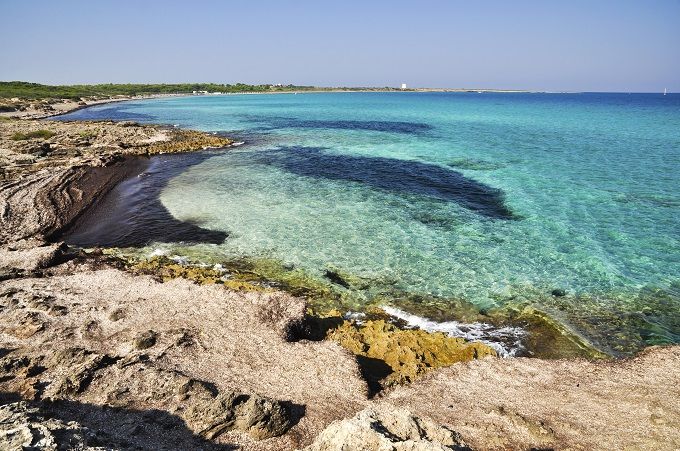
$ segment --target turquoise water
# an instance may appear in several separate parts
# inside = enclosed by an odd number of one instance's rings
[[[161,99],[100,106],[72,113],[65,118],[125,118],[225,133],[245,142],[243,146],[207,159],[173,177],[159,195],[161,203],[175,219],[230,233],[222,244],[194,244],[194,250],[207,255],[272,257],[321,277],[329,266],[412,293],[463,299],[485,309],[510,303],[532,303],[550,312],[602,347],[626,352],[649,344],[680,342],[680,95],[639,94],[344,93],[309,93],[299,94],[210,96]],[[172,249],[172,244],[150,243],[149,249]],[[564,290],[566,296],[553,296],[553,290]]]

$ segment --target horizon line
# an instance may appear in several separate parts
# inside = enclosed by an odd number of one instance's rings
[[[664,93],[663,89],[656,91],[629,91],[565,90],[555,89],[505,88],[471,87],[444,87],[410,86],[404,89],[399,86],[385,85],[315,85],[287,83],[245,83],[241,81],[235,82],[196,81],[174,82],[104,82],[82,83],[45,83],[22,80],[0,80],[0,83],[28,83],[46,86],[64,87],[69,86],[123,85],[171,85],[194,84],[209,84],[231,86],[241,84],[255,86],[268,86],[317,88],[322,89],[350,89],[355,90],[368,89],[389,89],[401,92],[431,92],[489,91],[511,93],[579,94],[594,93],[629,94],[647,94]],[[676,91],[666,91],[666,94],[676,94]]]

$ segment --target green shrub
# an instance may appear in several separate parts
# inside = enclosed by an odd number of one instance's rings
[[[12,135],[11,139],[16,141],[37,138],[47,139],[55,135],[55,133],[51,131],[47,130],[38,130],[32,131],[27,133],[17,132]]]
[[[34,83],[16,81],[6,82],[0,81],[0,98],[42,99],[49,98],[78,100],[82,97],[106,98],[111,96],[124,95],[157,94],[170,94],[179,93],[190,94],[194,91],[220,92],[224,93],[310,90],[315,88],[309,86],[300,86],[288,85],[282,86],[266,85],[252,85],[240,83],[234,84],[194,83],[164,84],[108,84],[86,85],[59,85],[53,86]]]
[[[97,135],[97,133],[93,131],[82,131],[77,134],[80,136],[80,137],[87,140],[95,138]]]

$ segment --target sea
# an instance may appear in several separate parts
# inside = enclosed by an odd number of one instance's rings
[[[61,120],[110,119],[162,124],[225,135],[242,144],[228,149],[152,158],[145,173],[124,182],[67,236],[67,241],[80,246],[117,246],[152,255],[167,255],[179,260],[214,262],[237,259],[268,259],[332,285],[329,274],[346,274],[365,283],[336,287],[356,292],[354,310],[361,311],[361,304],[381,303],[393,314],[436,330],[437,326],[414,299],[436,303],[440,313],[451,305],[451,317],[440,323],[459,332],[454,306],[464,302],[482,311],[529,305],[547,313],[606,353],[625,356],[650,345],[680,343],[680,95],[621,93],[325,92],[242,95],[206,95],[143,100],[98,105],[61,116]]]

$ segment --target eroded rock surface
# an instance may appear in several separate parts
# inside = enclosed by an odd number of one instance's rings
[[[490,347],[480,342],[469,342],[464,339],[451,337],[444,333],[431,333],[420,330],[403,330],[382,320],[370,320],[360,325],[356,325],[349,321],[345,321],[340,326],[329,331],[328,339],[335,341],[355,354],[379,361],[377,362],[367,361],[365,366],[376,365],[384,361],[389,367],[389,372],[381,382],[387,386],[412,381],[428,370],[451,365],[455,363],[486,357],[496,357],[496,352]],[[379,375],[379,370],[374,372]]]
[[[144,412],[169,424],[180,421],[189,436],[219,444],[238,444],[248,449],[293,449],[305,446],[330,422],[365,407],[367,389],[354,356],[332,342],[290,342],[290,332],[304,322],[305,302],[283,293],[232,292],[219,285],[200,286],[182,279],[161,283],[148,276],[134,276],[115,269],[89,270],[75,259],[61,265],[49,278],[24,277],[0,282],[0,372],[0,390],[34,402],[71,403]],[[115,423],[92,422],[87,427],[120,435],[127,432],[121,413]],[[76,416],[77,422],[88,415]]]
[[[416,415],[426,416],[461,433],[472,448],[490,450],[523,449],[582,449],[587,450],[636,449],[675,450],[680,448],[680,411],[677,401],[680,397],[680,346],[649,348],[633,359],[608,361],[568,360],[547,361],[527,358],[499,359],[484,359],[455,365],[432,372],[411,385],[397,387],[380,400],[389,405],[407,409]]]
[[[27,402],[15,402],[0,406],[0,449],[9,450],[22,450],[26,449],[45,450],[72,449],[86,450],[103,449],[88,446],[88,436],[92,433],[75,421],[67,422],[52,418],[47,418],[40,413],[38,408],[32,407]]]
[[[383,406],[379,408],[370,408],[362,411],[352,418],[334,422],[321,432],[313,444],[305,448],[305,451],[343,451],[347,450],[364,451],[438,451],[465,450],[469,449],[460,435],[450,429],[436,424],[429,420],[416,417],[406,410]]]
[[[67,122],[45,121],[3,120],[0,124],[0,245],[11,243],[25,239],[46,239],[69,224],[88,207],[127,175],[139,168],[141,160],[132,160],[125,157],[197,150],[209,147],[226,147],[232,143],[228,138],[195,131],[146,126],[125,122]]]

